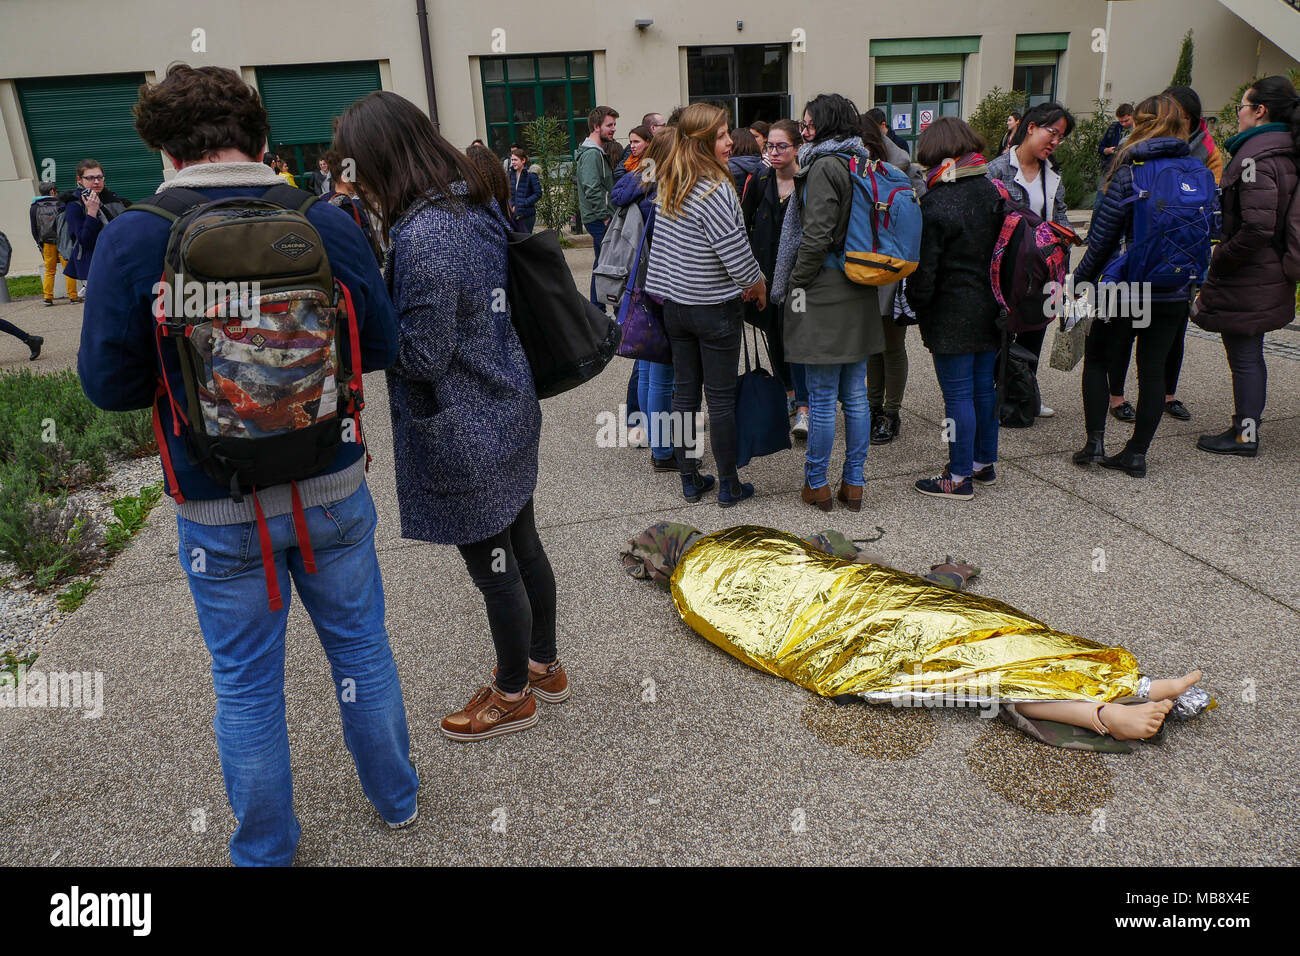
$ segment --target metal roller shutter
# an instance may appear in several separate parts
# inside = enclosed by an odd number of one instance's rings
[[[271,129],[269,140],[272,144],[317,143],[332,141],[332,121],[356,100],[381,88],[378,62],[373,61],[262,67],[256,70],[259,91],[269,116]]]
[[[963,54],[944,54],[924,56],[889,56],[877,57],[875,61],[875,84],[880,85],[961,82]]]
[[[124,74],[118,75],[65,77],[16,81],[17,92],[38,176],[42,176],[46,160],[54,159],[57,186],[62,190],[75,187],[77,162],[90,156],[99,161],[105,172],[107,188],[132,201],[151,195],[163,179],[162,158],[143,144],[135,130],[132,109],[138,98],[138,88],[144,81],[144,74]]]

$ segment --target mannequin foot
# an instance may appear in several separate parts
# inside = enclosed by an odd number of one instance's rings
[[[1202,677],[1202,671],[1198,669],[1176,679],[1152,680],[1147,699],[1154,701],[1166,700],[1175,698],[1184,693],[1199,681]]]
[[[1107,704],[1101,708],[1100,719],[1115,740],[1146,739],[1156,734],[1173,705],[1172,700],[1160,700],[1137,705]]]

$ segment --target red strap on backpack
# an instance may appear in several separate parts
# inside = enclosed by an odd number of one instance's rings
[[[278,584],[278,577],[274,560],[269,529],[255,488],[252,493],[264,573],[267,586],[269,610],[273,612],[282,609],[283,603]]]
[[[174,434],[178,437],[181,435],[180,424],[182,420],[188,425],[188,420],[181,411],[170,388],[161,347],[162,338],[166,333],[166,318],[164,298],[166,292],[165,271],[160,279],[160,283],[163,287],[154,303],[153,314],[155,321],[155,338],[158,357],[161,386],[165,390],[172,413]]]
[[[165,475],[166,483],[169,487],[167,493],[178,503],[186,500],[181,492],[174,470],[170,452],[161,423],[160,414],[159,399],[166,393],[161,382],[157,387],[152,412],[152,423]]]
[[[309,574],[316,574],[317,570],[305,515],[296,482],[291,480],[292,511],[298,545],[301,552],[305,571]]]

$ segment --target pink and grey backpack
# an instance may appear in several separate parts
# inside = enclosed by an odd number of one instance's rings
[[[991,181],[1001,195],[1004,212],[1004,220],[991,258],[990,277],[993,292],[1001,311],[998,323],[1005,331],[1012,334],[1040,330],[1050,324],[1057,312],[1052,301],[1054,295],[1059,297],[1069,268],[1070,246],[1083,244],[1081,239],[1070,229],[1050,220],[1045,220],[1012,200],[1004,184],[995,179]]]

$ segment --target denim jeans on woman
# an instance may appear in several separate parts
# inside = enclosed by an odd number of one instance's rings
[[[725,302],[705,305],[680,305],[666,300],[664,304],[664,319],[672,350],[675,386],[672,402],[675,424],[673,430],[674,451],[681,474],[690,475],[699,469],[698,437],[694,431],[695,411],[700,407],[701,391],[707,400],[710,443],[720,479],[737,477],[737,434],[735,398],[744,310],[742,299],[738,296]]]
[[[804,364],[809,404],[809,430],[806,455],[805,476],[809,487],[816,489],[827,485],[831,452],[834,444],[837,401],[843,406],[845,421],[845,460],[842,473],[843,482],[862,486],[865,463],[870,444],[870,416],[865,383],[867,359],[851,364]]]
[[[973,474],[973,462],[978,461],[983,467],[997,462],[999,424],[994,376],[998,350],[973,353],[956,354],[934,353],[933,358],[936,373],[944,398],[946,425],[952,429],[949,451],[948,469],[952,475],[966,478]]]
[[[638,378],[637,394],[639,408],[645,417],[644,426],[648,434],[653,457],[661,462],[673,456],[672,434],[669,414],[671,410],[674,385],[673,365],[639,360],[635,362]]]
[[[353,757],[364,793],[385,821],[399,824],[415,814],[418,778],[409,758],[409,738],[399,679],[386,632],[383,588],[373,539],[377,513],[365,483],[347,499],[304,511],[318,572],[305,574],[291,513],[267,519],[283,608],[268,611],[267,587],[255,522],[208,526],[177,516],[180,561],[187,574],[204,640],[212,657],[212,673],[217,702],[214,724],[228,799],[238,823],[230,842],[231,860],[237,865],[290,865],[301,830],[294,812],[288,732],[285,715],[285,636],[293,583],[312,621],[331,666],[346,744]]]

